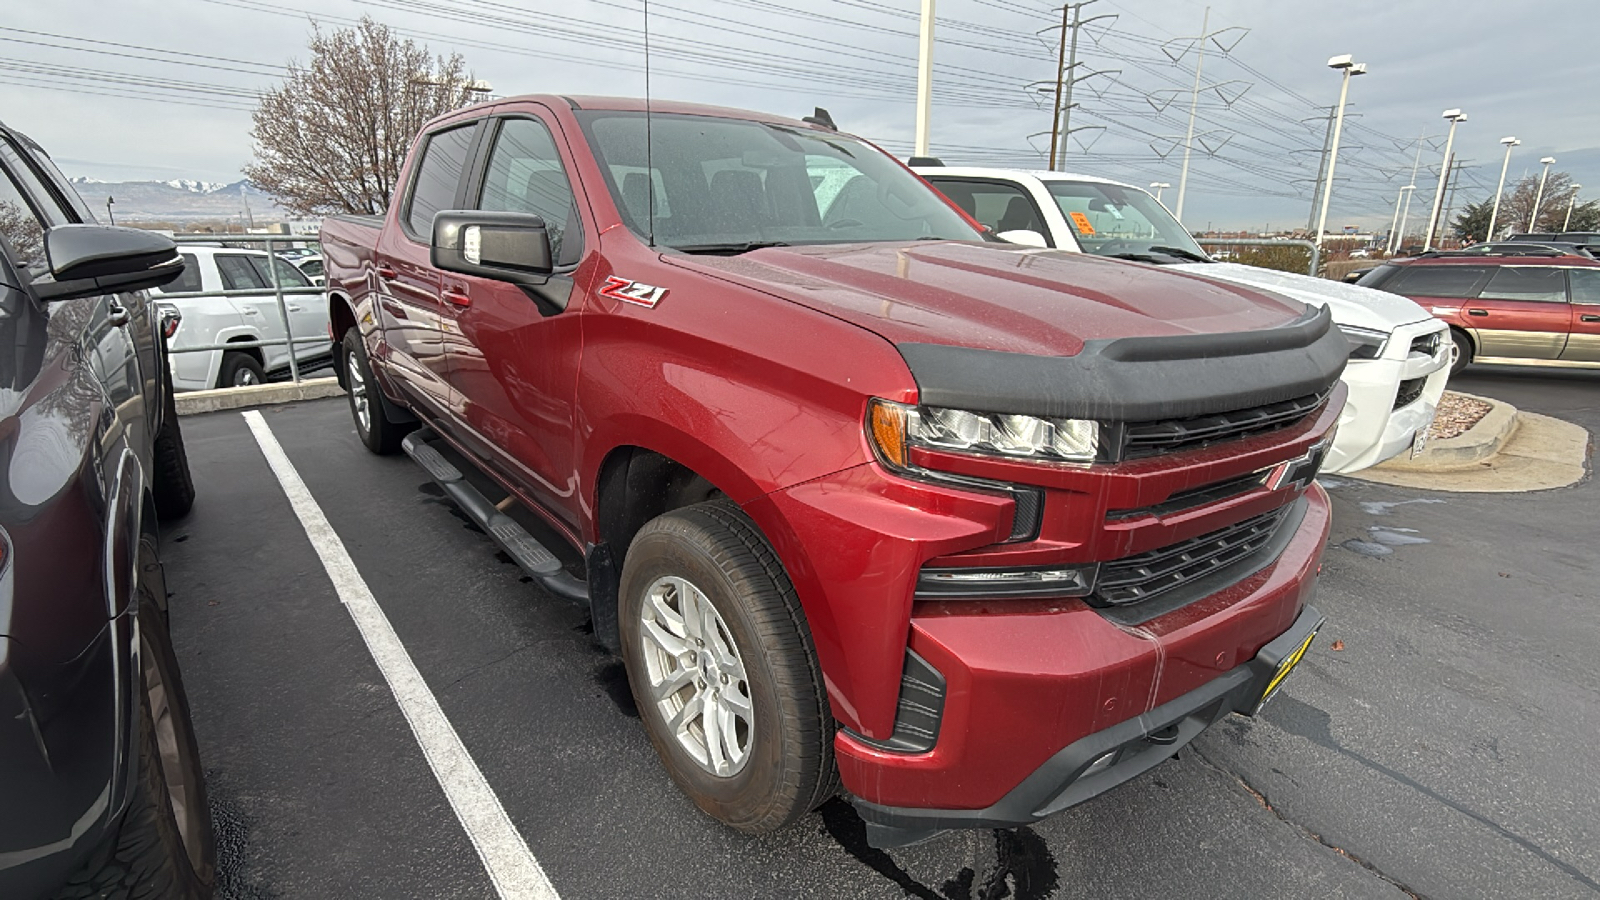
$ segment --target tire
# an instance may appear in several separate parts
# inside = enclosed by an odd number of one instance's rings
[[[1459,373],[1471,362],[1473,355],[1473,345],[1471,340],[1465,333],[1452,328],[1450,332],[1451,338],[1455,346],[1455,357],[1451,364],[1451,375]]]
[[[55,895],[56,900],[77,900],[81,898],[203,900],[212,896],[216,872],[216,848],[201,764],[186,698],[164,619],[143,583],[137,617],[137,638],[140,642],[140,697],[135,748],[139,758],[128,806],[117,829]]]
[[[364,343],[357,329],[352,326],[344,335],[340,360],[344,368],[342,373],[357,434],[369,451],[379,455],[392,455],[400,450],[403,438],[416,427],[416,423],[397,423],[388,416],[381,388],[374,381]]]
[[[622,650],[632,692],[651,741],[673,780],[705,812],[738,831],[753,834],[771,833],[793,823],[837,792],[832,746],[834,729],[812,640],[796,592],[771,548],[746,515],[724,500],[674,510],[647,523],[633,540],[624,562],[619,601]],[[694,631],[680,623],[673,634],[671,615],[708,602],[711,615],[688,618],[704,622],[702,646],[692,644]],[[688,715],[676,730],[670,716],[697,703],[718,702],[726,716]],[[707,721],[711,721],[730,740],[708,740]],[[652,684],[679,684],[659,702]],[[685,651],[675,657],[668,651],[669,643]]]
[[[170,370],[165,368],[162,387],[164,392],[162,425],[152,444],[154,504],[159,521],[174,521],[188,514],[192,508],[196,493],[187,459],[185,446],[177,414]]]
[[[266,384],[266,377],[262,364],[252,356],[242,352],[230,351],[224,353],[218,377],[218,386],[224,388]]]

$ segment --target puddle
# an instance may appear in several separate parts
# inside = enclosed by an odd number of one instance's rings
[[[1395,507],[1411,504],[1443,504],[1446,500],[1430,498],[1416,498],[1411,500],[1389,502],[1375,501],[1365,501],[1358,503],[1362,510],[1370,515],[1379,516],[1388,516]]]
[[[1348,482],[1342,479],[1326,476],[1318,476],[1317,482],[1327,489],[1336,489],[1346,486]]]
[[[1368,528],[1369,533],[1373,541],[1390,547],[1405,546],[1432,543],[1429,539],[1421,537],[1415,529],[1373,525]]]
[[[1342,548],[1364,556],[1375,558],[1385,557],[1393,554],[1393,549],[1383,544],[1371,541],[1366,541],[1358,539],[1349,539],[1340,544]]]

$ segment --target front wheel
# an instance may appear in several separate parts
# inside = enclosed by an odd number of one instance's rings
[[[833,725],[813,644],[795,591],[775,555],[749,518],[724,500],[679,509],[648,522],[631,543],[624,565],[619,600],[622,650],[633,695],[654,747],[672,778],[702,810],[737,830],[758,835],[786,827],[827,799],[834,787]]]
[[[1455,348],[1451,365],[1451,374],[1456,374],[1460,372],[1471,362],[1473,354],[1473,348],[1471,340],[1468,336],[1458,330],[1452,329],[1450,335]]]

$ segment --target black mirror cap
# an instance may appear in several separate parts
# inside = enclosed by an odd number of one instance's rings
[[[437,269],[517,284],[543,285],[553,269],[552,250],[545,222],[540,216],[526,213],[463,210],[438,212],[433,221],[430,257],[432,265]]]
[[[54,227],[46,231],[44,242],[51,275],[33,281],[33,290],[41,299],[52,301],[99,294],[138,291],[167,285],[183,273],[185,265],[172,240],[158,233],[125,227],[74,224]]]

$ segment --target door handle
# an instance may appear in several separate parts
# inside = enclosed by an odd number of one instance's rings
[[[1600,315],[1586,315],[1580,315],[1580,321],[1586,323],[1593,323],[1600,322]]]
[[[1472,308],[1467,310],[1468,315],[1472,316],[1483,317],[1488,316],[1487,310]]]
[[[300,306],[291,304],[286,307],[288,311],[295,312],[300,312],[304,309]]]
[[[377,274],[381,279],[388,280],[394,279],[398,276],[396,270],[389,266],[379,265],[376,270]]]
[[[115,327],[120,327],[128,324],[130,317],[128,309],[120,304],[113,301],[109,303],[107,308],[109,324]]]
[[[464,292],[451,289],[446,289],[442,293],[445,300],[454,306],[461,308],[467,308],[471,306],[471,299],[469,295]]]

